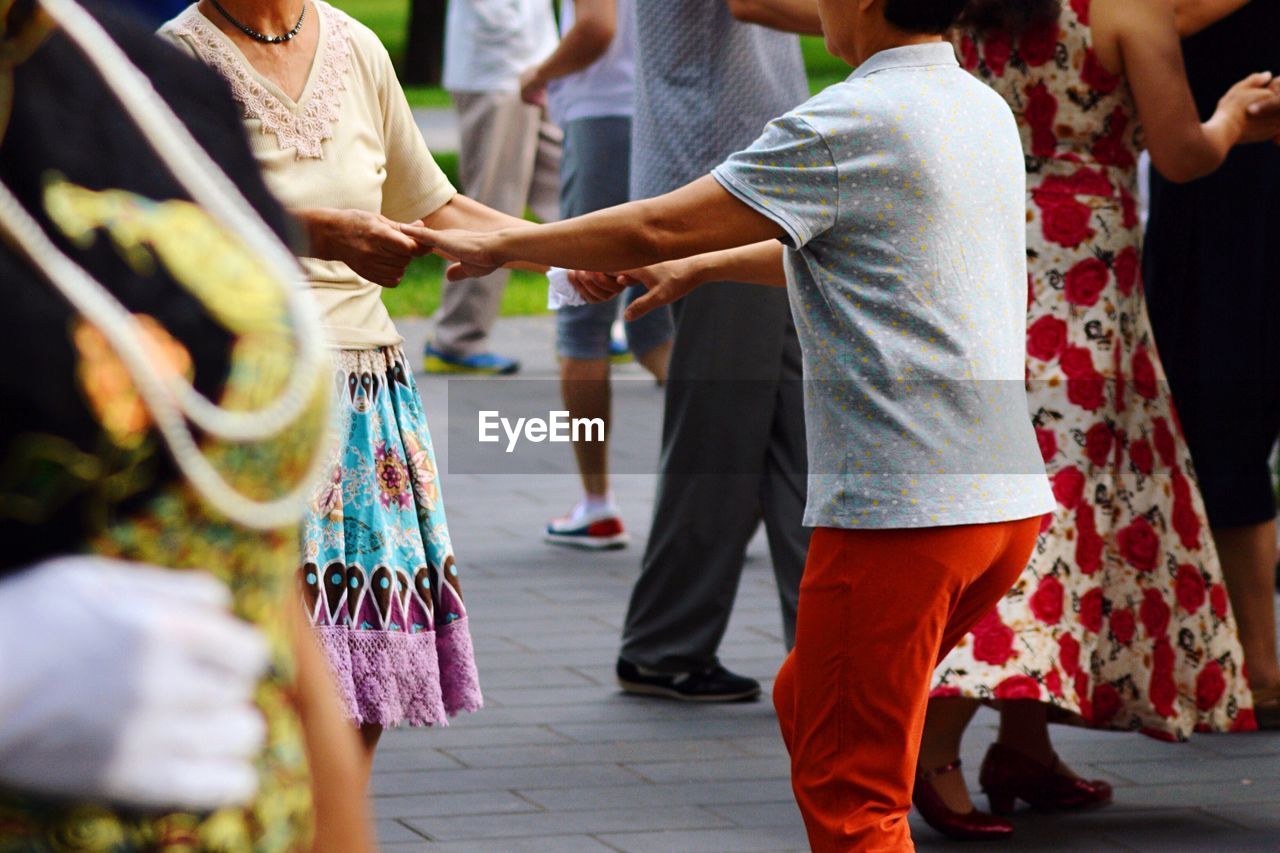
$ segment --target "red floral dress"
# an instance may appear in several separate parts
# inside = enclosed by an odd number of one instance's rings
[[[1087,0],[1069,0],[1058,19],[1050,19],[1014,40],[1001,32],[959,42],[964,66],[1006,98],[1018,119],[1027,153],[1029,293],[1027,374],[1031,412],[1058,504],[1019,583],[936,670],[933,695],[992,699],[1038,699],[1096,728],[1140,729],[1159,738],[1184,739],[1194,730],[1254,729],[1250,695],[1242,671],[1243,657],[1186,444],[1182,438],[1153,338],[1139,275],[1141,234],[1135,196],[1141,133],[1128,84],[1102,67],[1092,47]]]

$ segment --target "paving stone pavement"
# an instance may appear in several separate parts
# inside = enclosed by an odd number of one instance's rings
[[[619,631],[649,519],[655,477],[638,474],[619,477],[614,486],[635,541],[629,550],[597,555],[554,549],[539,540],[545,518],[567,509],[578,493],[567,448],[557,470],[515,475],[477,474],[448,469],[448,381],[419,377],[437,442],[451,531],[460,561],[486,701],[485,710],[440,729],[388,732],[376,761],[372,789],[382,850],[393,851],[548,851],[782,851],[807,849],[787,780],[788,766],[770,703],[697,707],[621,696],[611,680]],[[1054,738],[1064,759],[1086,775],[1109,779],[1116,787],[1116,803],[1108,809],[1068,817],[1019,813],[1015,841],[990,848],[1003,851],[1280,851],[1280,734],[1197,736],[1190,744],[1168,745],[1133,735],[1058,729]],[[784,654],[775,590],[764,541],[757,537],[748,550],[747,566],[722,654],[727,666],[769,683]],[[525,377],[553,378],[552,325],[546,317],[500,321],[496,346],[525,360]],[[635,366],[620,368],[618,398],[642,428],[656,430],[662,396]],[[962,757],[974,769],[994,734],[994,715],[983,712],[970,731]],[[921,851],[953,849],[913,817],[913,831]],[[401,322],[410,353],[419,351],[429,325],[423,320]]]

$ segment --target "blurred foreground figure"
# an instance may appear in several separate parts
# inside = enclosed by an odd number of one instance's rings
[[[0,298],[0,354],[11,367],[0,381],[6,401],[0,424],[0,595],[0,785],[0,850],[300,850],[370,850],[363,800],[331,785],[359,767],[355,737],[344,725],[320,656],[305,632],[290,580],[297,560],[297,522],[326,446],[328,371],[318,324],[284,244],[285,217],[260,180],[232,103],[217,77],[140,28],[65,0],[23,3],[0,0]]]

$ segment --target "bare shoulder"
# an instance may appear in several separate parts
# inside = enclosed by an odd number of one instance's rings
[[[1090,10],[1090,28],[1093,34],[1094,46],[1103,65],[1115,74],[1124,72],[1123,45],[1137,38],[1162,40],[1172,36],[1176,39],[1176,21],[1174,0],[1093,0]]]

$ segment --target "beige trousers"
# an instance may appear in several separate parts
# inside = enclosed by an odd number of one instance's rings
[[[460,123],[459,178],[462,192],[473,199],[508,214],[521,217],[529,207],[543,222],[558,219],[561,131],[549,121],[544,110],[524,103],[515,92],[452,92]],[[498,315],[502,295],[510,272],[501,270],[483,278],[445,286],[436,324],[433,347],[449,354],[463,356],[486,351],[489,334]]]

